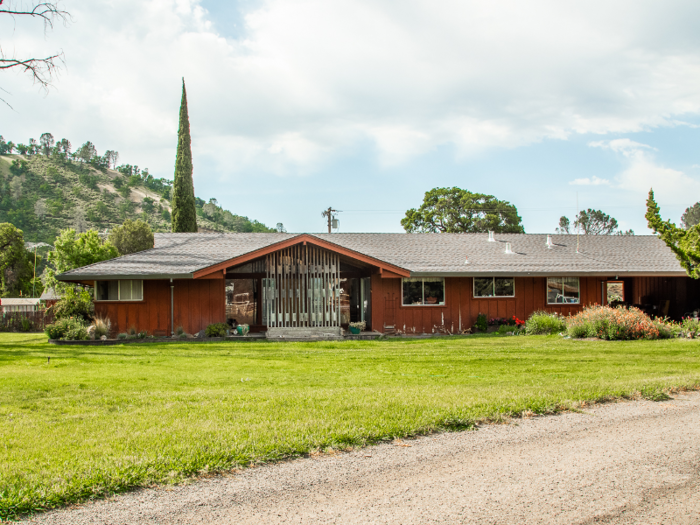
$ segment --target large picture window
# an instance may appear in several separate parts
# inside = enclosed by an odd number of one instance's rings
[[[143,280],[114,280],[112,281],[96,281],[95,286],[95,301],[139,301],[143,300]]]
[[[500,297],[515,297],[514,286],[514,278],[506,278],[492,277],[490,278],[474,278],[473,283],[473,292],[475,298]]]
[[[432,306],[445,304],[445,286],[443,278],[410,278],[403,280],[402,284],[403,306]]]
[[[549,277],[547,280],[547,304],[580,304],[580,283],[578,277]]]

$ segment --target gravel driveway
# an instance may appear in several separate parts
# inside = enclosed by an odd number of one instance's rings
[[[509,424],[485,426],[474,432],[448,433],[367,448],[353,452],[307,458],[247,470],[230,476],[209,478],[190,485],[137,491],[100,502],[40,515],[30,523],[53,524],[264,524],[285,523],[324,524],[424,524],[428,523],[545,524],[700,524],[700,392],[678,394],[667,402],[634,401],[597,406],[584,412],[517,420]]]

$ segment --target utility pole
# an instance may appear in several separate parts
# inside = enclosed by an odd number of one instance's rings
[[[327,208],[329,209],[323,211],[321,216],[327,218],[328,226],[328,234],[332,233],[332,231],[333,221],[336,219],[333,214],[339,212],[339,210],[332,209],[332,207]]]

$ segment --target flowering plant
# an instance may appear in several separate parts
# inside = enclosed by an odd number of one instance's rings
[[[596,337],[603,339],[618,340],[657,339],[670,336],[668,331],[664,329],[660,330],[660,322],[653,320],[642,311],[634,307],[627,308],[620,306],[615,308],[595,305],[595,306],[586,307],[579,313],[567,319],[567,330],[570,336],[575,338]]]
[[[366,327],[366,323],[365,321],[362,321],[358,322],[353,322],[349,323],[349,326],[360,330],[360,331],[364,331]]]
[[[680,336],[690,338],[695,338],[700,336],[700,320],[697,318],[691,317],[683,318],[680,324]]]

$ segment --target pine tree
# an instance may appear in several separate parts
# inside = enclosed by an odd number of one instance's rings
[[[190,130],[185,85],[183,78],[183,86],[179,120],[178,143],[173,187],[172,210],[172,232],[197,232],[196,212],[193,179],[193,173]]]

